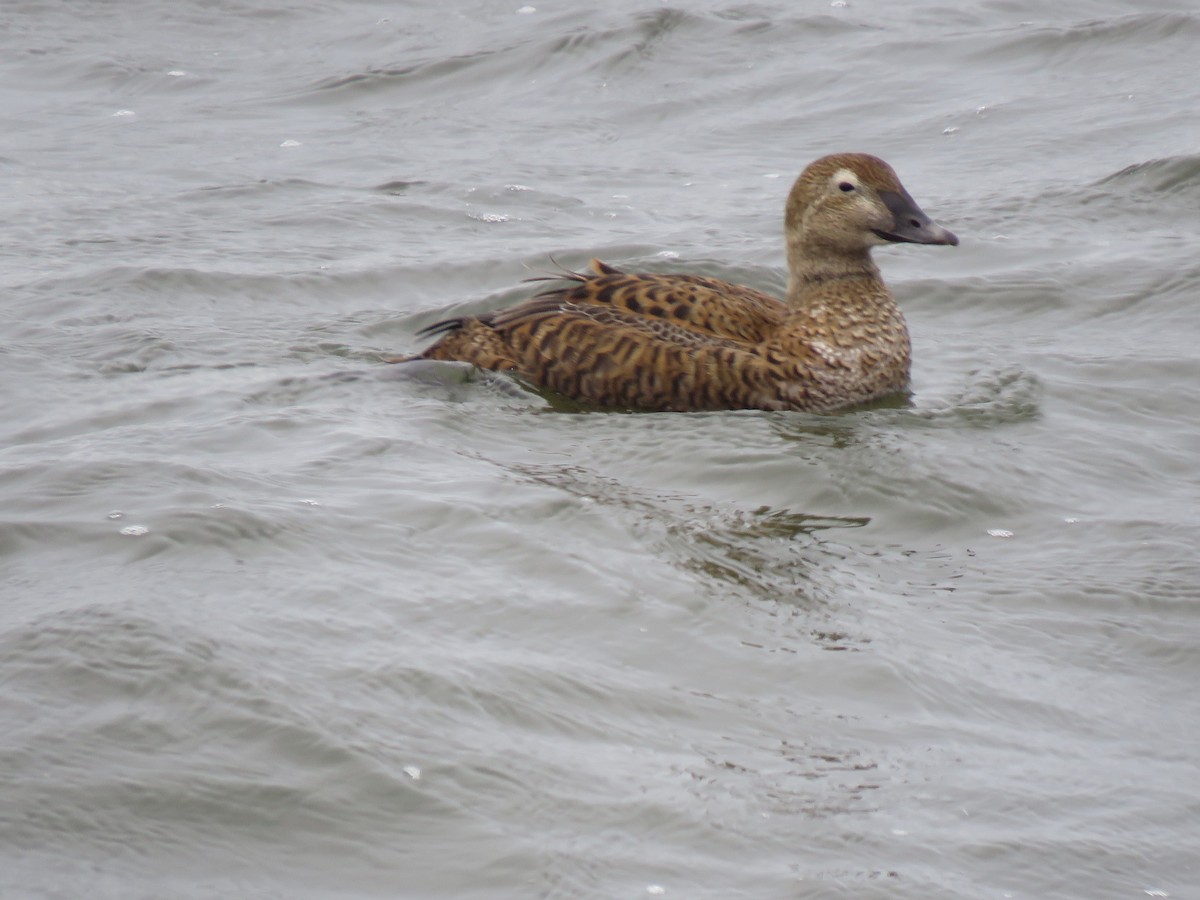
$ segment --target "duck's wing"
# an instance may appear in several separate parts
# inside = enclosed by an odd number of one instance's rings
[[[804,361],[777,353],[771,345],[752,345],[686,328],[665,319],[643,316],[612,306],[567,302],[554,297],[539,297],[502,312],[442,326],[446,336],[423,354],[424,358],[466,360],[487,368],[507,369],[538,386],[598,407],[685,411],[742,408],[778,409],[815,406],[817,401],[807,395],[820,387],[802,375]]]
[[[439,340],[418,356],[391,360],[397,362],[418,358],[470,362],[482,368],[493,370],[517,370],[537,381],[538,360],[560,358],[566,361],[579,361],[617,351],[622,358],[635,355],[637,343],[655,340],[692,348],[710,345],[743,346],[741,342],[682,327],[664,317],[637,315],[617,306],[575,302],[554,291],[539,295],[515,306],[480,315],[443,320],[421,329],[420,336],[440,336]],[[585,325],[588,343],[572,347],[567,336],[581,323]]]
[[[795,384],[797,361],[772,352],[770,337],[786,316],[783,302],[757,291],[715,279],[686,275],[630,275],[593,260],[593,273],[568,273],[557,277],[569,282],[507,309],[437,322],[420,333],[441,336],[419,358],[466,361],[487,369],[512,371],[539,386],[596,406],[667,410],[746,408],[785,408],[794,402],[780,393],[785,384]]]
[[[763,343],[784,318],[786,308],[782,301],[755,289],[704,276],[673,274],[628,274],[593,258],[590,273],[567,272],[537,280],[561,280],[568,283],[538,294],[531,302],[554,299],[564,304],[588,305],[619,310],[652,321],[666,321],[686,331],[752,344]]]
[[[686,327],[675,321],[654,314],[644,315],[634,313],[619,306],[581,302],[552,294],[542,294],[512,308],[496,311],[480,318],[492,329],[510,335],[523,331],[537,332],[556,329],[559,318],[565,323],[577,320],[585,320],[613,330],[614,340],[625,339],[632,341],[653,339],[691,348],[710,346],[747,347],[746,342],[712,334],[700,329]]]
[[[755,406],[755,396],[769,385],[764,361],[738,341],[714,337],[660,318],[639,315],[614,306],[568,302],[544,296],[495,316],[489,324],[494,333],[503,334],[507,348],[517,362],[516,371],[531,382],[576,400],[600,406],[651,410],[693,410]]]

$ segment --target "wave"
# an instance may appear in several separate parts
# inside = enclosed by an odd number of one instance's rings
[[[1094,187],[1121,191],[1134,195],[1148,191],[1157,194],[1167,194],[1173,197],[1181,195],[1191,198],[1200,198],[1200,155],[1183,155],[1150,160],[1130,165],[1095,182]]]

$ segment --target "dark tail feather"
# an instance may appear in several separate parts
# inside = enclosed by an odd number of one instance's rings
[[[575,272],[564,267],[551,256],[550,260],[559,271],[524,279],[528,282],[551,281],[569,281],[584,283],[598,276],[625,274],[620,270],[595,258],[589,261],[590,272]],[[437,321],[419,330],[416,337],[427,338],[447,335],[464,327],[468,320],[477,320],[485,324],[492,324],[497,315],[503,315],[504,310],[494,311],[475,316],[460,316]],[[563,293],[565,289],[547,291],[536,296],[547,299],[542,303],[531,307],[528,302],[517,307],[523,316],[533,312],[543,312],[556,307],[556,302],[551,299]],[[424,358],[424,353],[410,356],[384,358],[387,363],[402,362]]]
[[[462,327],[466,321],[466,317],[458,317],[450,319],[442,320],[420,329],[417,333],[417,337],[428,337],[450,333]],[[424,353],[402,356],[387,356],[381,357],[383,362],[390,363],[401,363],[424,359]]]
[[[421,329],[417,332],[417,337],[429,337],[437,335],[446,334],[462,328],[466,321],[466,317],[456,317],[439,321],[432,324]]]
[[[551,255],[550,260],[557,268],[557,272],[548,272],[544,274],[524,279],[525,282],[553,281],[569,280],[582,283],[598,276],[605,275],[624,274],[622,271],[595,258],[591,259],[589,264],[592,273],[585,272],[581,273],[568,269],[560,264]]]
[[[605,263],[597,258],[593,258],[589,263],[596,275],[620,275],[625,274],[624,271]]]

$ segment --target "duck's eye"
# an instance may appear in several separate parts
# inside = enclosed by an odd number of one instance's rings
[[[848,181],[844,181],[839,184],[839,189],[843,192],[851,192],[855,190],[855,185]]]

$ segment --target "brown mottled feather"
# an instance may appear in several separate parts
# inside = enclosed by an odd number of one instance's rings
[[[928,221],[885,162],[862,154],[839,154],[816,161],[799,177],[787,201],[786,226],[790,278],[787,303],[750,288],[696,275],[628,274],[594,259],[589,273],[569,272],[543,279],[567,282],[508,309],[438,322],[422,332],[442,337],[417,358],[468,361],[487,369],[512,371],[542,387],[599,406],[654,410],[749,408],[829,411],[860,403],[905,389],[909,370],[909,341],[904,319],[869,255],[870,246],[885,242],[958,243],[952,234]]]
[[[784,318],[788,309],[782,301],[752,288],[702,276],[678,274],[626,274],[596,259],[590,262],[595,275],[570,273],[567,277],[574,283],[540,293],[539,298],[559,298],[563,303],[590,304],[621,309],[636,315],[673,322],[691,331],[748,342],[761,342]]]

